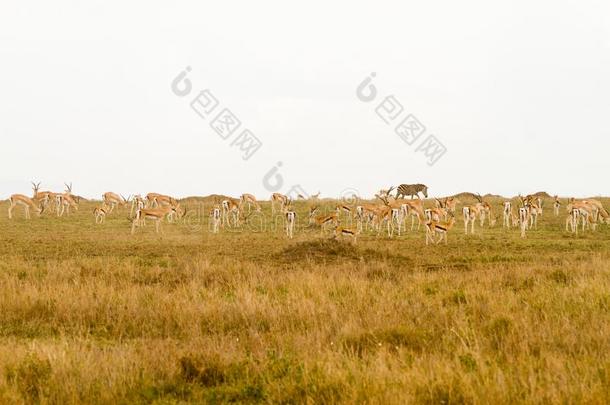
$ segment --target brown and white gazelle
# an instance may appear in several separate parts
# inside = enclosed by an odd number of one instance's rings
[[[425,226],[426,228],[426,245],[428,245],[430,241],[434,244],[440,243],[443,239],[447,245],[447,235],[449,231],[455,223],[455,218],[453,214],[449,214],[449,221],[445,222],[431,221],[426,222]],[[434,239],[435,235],[439,235],[438,239]]]
[[[282,212],[284,211],[284,207],[289,203],[290,199],[288,196],[278,193],[273,193],[271,196],[271,204],[272,214],[275,214],[276,210],[276,205],[280,204],[279,205],[279,211]]]
[[[40,216],[44,209],[44,206],[40,206],[36,205],[35,200],[31,198],[21,194],[12,194],[9,199],[10,204],[8,212],[8,218],[12,220],[12,214],[15,207],[19,205],[24,207],[25,215],[25,219],[31,219],[30,210],[31,209],[36,212],[37,216]]]
[[[510,201],[504,201],[503,204],[503,227],[506,228],[510,228],[511,226],[511,219],[513,215],[512,206],[512,202]]]
[[[112,192],[107,192],[103,194],[103,201],[105,205],[109,207],[108,214],[112,213],[114,209],[118,206],[124,206],[129,203],[129,199],[127,199],[123,196]]]
[[[240,222],[240,200],[232,198],[223,199],[221,204],[222,210],[222,221],[223,225],[233,226],[235,227],[239,226]]]
[[[165,206],[154,208],[145,208],[137,211],[136,216],[132,221],[132,226],[131,233],[133,236],[136,227],[142,226],[144,220],[150,220],[155,221],[155,225],[156,233],[159,233],[161,223],[166,216],[173,213],[175,214],[177,210],[176,206],[172,205],[165,205]]]
[[[221,225],[222,219],[222,215],[220,206],[216,206],[211,210],[210,215],[212,229],[212,233],[217,234]]]
[[[334,238],[337,239],[340,237],[345,238],[350,238],[353,244],[356,244],[357,240],[357,235],[359,234],[359,230],[354,230],[350,228],[340,227],[341,226],[336,226],[334,230]]]
[[[553,203],[554,214],[555,216],[559,216],[559,212],[561,205],[561,203],[557,195],[555,195],[554,198],[554,205]]]
[[[527,208],[529,207],[524,206],[519,208],[519,224],[521,232],[521,237],[525,239],[526,233],[526,231],[530,225],[529,226],[531,215],[532,215],[530,209]]]
[[[296,222],[297,215],[295,211],[288,207],[285,211],[284,215],[285,221],[285,230],[286,234],[289,239],[292,239]]]
[[[70,209],[78,210],[78,197],[75,197],[72,193],[72,182],[69,186],[66,182],[65,184],[66,188],[65,192],[58,197],[61,207],[61,212],[58,213],[58,216],[63,216],[64,212],[65,214],[70,215]]]
[[[313,213],[310,213],[310,222],[320,227],[322,235],[326,226],[332,225],[336,227],[339,224],[337,212],[333,212],[327,215],[322,215],[314,217],[315,210]]]
[[[107,215],[112,211],[108,209],[106,205],[101,206],[103,207],[97,207],[93,210],[93,214],[95,219],[95,223],[98,224],[103,224]]]
[[[474,224],[479,213],[482,208],[478,205],[474,205],[464,206],[462,211],[463,213],[464,224],[465,230],[465,234],[468,234],[468,225],[470,224],[471,231],[469,232],[474,235]]]
[[[252,211],[251,210],[251,206],[254,206],[255,210],[260,213],[261,209],[261,208],[257,200],[254,195],[246,193],[245,193],[240,196],[240,209],[244,212],[243,207],[246,203],[248,207],[248,212]]]

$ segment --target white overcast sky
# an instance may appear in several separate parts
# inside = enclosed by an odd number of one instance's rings
[[[43,189],[62,190],[64,181],[73,182],[76,194],[95,198],[110,190],[126,194],[154,191],[180,196],[222,193],[235,196],[247,191],[268,199],[262,178],[280,160],[284,192],[297,183],[310,193],[335,196],[350,187],[365,195],[398,183],[426,183],[434,196],[466,191],[511,195],[545,190],[565,196],[610,195],[610,1],[367,1],[212,1],[19,1],[3,1],[0,8],[0,199],[14,193],[31,193],[30,180],[43,181]],[[239,151],[217,135],[190,107],[189,102],[203,89],[209,89],[220,102],[219,108],[229,108],[264,144],[249,161],[243,161]],[[447,148],[446,154],[431,168],[422,152],[404,142],[375,113],[376,104],[391,94],[426,126]],[[182,98],[171,93],[171,81],[187,66],[191,66],[192,95]],[[356,98],[356,87],[373,71],[378,99],[368,104]]]

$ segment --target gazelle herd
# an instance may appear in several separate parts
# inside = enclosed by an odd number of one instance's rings
[[[308,217],[308,226],[319,228],[321,234],[331,232],[335,238],[348,238],[355,244],[358,235],[370,231],[378,236],[385,231],[390,238],[408,231],[407,222],[411,220],[410,231],[420,230],[423,224],[425,235],[425,244],[447,243],[447,236],[456,223],[456,212],[461,201],[457,197],[435,198],[433,206],[425,207],[425,201],[419,198],[420,191],[427,198],[428,189],[424,184],[411,185],[400,185],[396,190],[396,195],[391,194],[394,187],[377,192],[373,201],[363,201],[357,198],[349,202],[341,201],[322,213],[318,198],[311,198]],[[461,207],[465,235],[474,234],[477,221],[479,228],[494,227],[499,216],[495,213],[502,211],[502,227],[506,229],[519,228],[521,238],[526,236],[528,231],[538,229],[538,219],[543,213],[543,199],[537,195],[518,196],[518,200],[504,200],[496,208],[478,194],[471,194],[476,202],[465,204]],[[156,233],[160,232],[163,221],[173,222],[187,215],[176,198],[158,193],[148,193],[145,197],[134,195],[128,197],[112,192],[102,194],[102,203],[93,210],[95,224],[102,225],[114,211],[126,206],[130,209],[131,233],[146,225],[147,220],[154,222]],[[40,183],[32,183],[34,195],[13,194],[9,199],[8,218],[13,219],[15,207],[23,207],[26,220],[30,219],[32,212],[38,216],[46,212],[54,212],[59,218],[79,209],[80,198],[72,193],[72,184],[65,183],[66,189],[62,192],[40,191]],[[215,234],[222,228],[239,228],[253,213],[262,214],[261,204],[253,194],[244,193],[238,198],[225,197],[217,199],[209,212],[210,231]],[[599,223],[610,223],[610,216],[599,200],[569,198],[566,207],[565,231],[577,234],[588,229],[595,231]],[[271,215],[282,217],[284,232],[287,238],[292,239],[297,229],[298,215],[289,196],[274,192],[270,197]],[[553,199],[553,216],[560,216],[561,201],[556,195]]]

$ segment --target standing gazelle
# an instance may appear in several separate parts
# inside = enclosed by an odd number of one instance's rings
[[[216,206],[211,210],[210,214],[212,229],[212,233],[217,234],[219,231],[219,227],[221,226],[222,216],[221,212],[221,208],[217,206]]]
[[[8,212],[9,219],[12,219],[12,212],[14,208],[18,205],[24,206],[25,216],[26,219],[31,219],[30,213],[30,209],[34,210],[38,216],[43,212],[44,208],[36,205],[33,199],[21,194],[14,194],[9,197],[10,205]]]
[[[65,183],[66,188],[65,192],[58,197],[58,201],[61,206],[61,212],[58,212],[58,216],[63,216],[64,212],[68,215],[70,215],[70,209],[78,210],[77,201],[78,203],[78,197],[75,197],[72,193],[72,183],[69,184]]]
[[[134,235],[136,227],[142,226],[144,219],[155,221],[156,234],[160,232],[160,225],[164,218],[170,214],[176,214],[177,210],[176,206],[172,205],[166,205],[166,206],[155,208],[145,208],[137,211],[136,216],[132,221],[131,235]]]
[[[512,209],[512,205],[511,201],[505,201],[503,204],[503,227],[506,228],[510,228],[511,226],[511,218],[513,214]]]
[[[555,195],[554,198],[554,205],[553,203],[554,214],[555,216],[559,216],[559,212],[561,205],[561,203],[557,195]]]
[[[426,229],[426,246],[431,242],[438,245],[443,239],[446,245],[447,243],[447,234],[453,226],[455,222],[455,218],[453,214],[449,213],[450,218],[448,222],[429,221],[425,223]],[[436,241],[434,238],[435,235],[440,235]]]
[[[103,224],[105,220],[106,216],[110,212],[106,206],[105,205],[101,207],[97,207],[93,210],[93,214],[95,219],[96,224]]]
[[[285,228],[286,234],[289,239],[293,239],[293,234],[296,221],[296,217],[297,215],[295,211],[289,208],[287,208],[284,215],[285,215]]]

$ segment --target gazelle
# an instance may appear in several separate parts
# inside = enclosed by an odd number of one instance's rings
[[[97,207],[93,210],[93,214],[95,219],[95,223],[98,224],[103,224],[105,220],[107,213],[108,215],[111,211],[104,205],[101,207]]]
[[[511,219],[514,214],[513,215],[512,206],[512,202],[510,201],[504,201],[503,206],[503,227],[506,228],[510,228],[511,226]]]
[[[554,205],[553,203],[554,214],[555,216],[559,216],[559,212],[561,205],[561,203],[557,195],[555,195],[554,198]]]
[[[431,221],[426,222],[425,226],[426,228],[426,246],[431,242],[435,244],[441,243],[439,242],[444,239],[445,244],[447,244],[447,235],[449,231],[455,223],[455,218],[453,214],[450,214],[449,221],[445,222]],[[435,235],[439,235],[439,237],[436,241],[434,238]]]
[[[415,229],[414,228],[414,223],[416,218],[418,222],[418,231],[421,225],[424,221],[425,214],[424,212],[423,201],[419,199],[415,200],[413,199],[409,200],[405,199],[397,199],[394,201],[400,202],[401,206],[402,216],[406,228],[406,220],[409,215],[411,218],[411,230]]]
[[[69,216],[71,208],[78,211],[78,203],[77,205],[78,198],[72,194],[72,182],[69,186],[66,182],[65,184],[66,188],[65,192],[58,198],[61,204],[61,212],[57,216],[63,216],[64,212]]]
[[[245,193],[240,196],[240,210],[246,203],[248,207],[248,212],[252,211],[251,210],[251,206],[253,205],[254,206],[256,211],[259,212],[261,211],[261,208],[259,204],[254,195]]]
[[[459,199],[455,197],[446,197],[444,201],[444,208],[449,212],[455,214],[456,208],[458,203],[460,203]]]
[[[33,199],[21,194],[14,194],[9,197],[10,206],[8,210],[8,218],[12,220],[12,213],[14,208],[18,205],[24,206],[25,216],[26,219],[31,219],[30,209],[34,210],[39,217],[44,210],[44,206],[37,206]]]
[[[283,212],[284,208],[288,203],[290,199],[288,196],[278,193],[273,193],[271,196],[271,201],[272,215],[275,214],[276,210],[276,204],[279,204],[279,208],[280,212]]]
[[[231,198],[223,199],[221,205],[222,207],[222,221],[223,225],[233,226],[235,227],[239,226],[240,206],[240,200],[235,199]],[[232,222],[230,217],[230,216],[232,217]]]
[[[145,208],[137,211],[136,216],[132,221],[131,233],[133,236],[136,227],[142,226],[143,222],[142,221],[146,219],[150,220],[155,221],[155,225],[156,233],[159,233],[161,223],[165,217],[172,213],[176,213],[176,207],[172,205],[166,205],[166,206],[154,208]]]
[[[112,213],[116,206],[124,206],[129,203],[129,199],[127,199],[123,196],[112,192],[107,192],[103,194],[103,201],[105,205],[109,207],[108,214]]]
[[[314,223],[315,225],[320,226],[321,232],[323,235],[325,226],[329,225],[330,224],[334,225],[335,227],[339,224],[337,212],[333,212],[333,213],[326,215],[322,215],[315,217],[311,216],[310,219],[310,223]]]
[[[588,205],[591,209],[596,222],[601,215],[603,222],[610,223],[610,216],[599,200],[593,199],[586,199],[581,201]]]
[[[212,233],[216,234],[219,232],[219,228],[221,224],[222,219],[221,208],[217,206],[211,210],[210,215],[211,222],[212,228]]]
[[[285,228],[286,234],[289,239],[292,239],[297,215],[295,211],[289,208],[287,208],[284,214],[285,220]]]
[[[401,236],[402,226],[405,221],[406,215],[408,215],[407,203],[403,200],[397,200],[392,197],[384,197],[378,196],[389,210],[387,213],[383,212],[385,218],[388,222],[388,236],[393,237],[394,227],[398,227],[398,235]],[[420,212],[421,201],[417,199],[417,203],[410,205],[416,207],[417,205],[417,212]],[[419,220],[419,213],[418,218]]]
[[[39,191],[40,186],[41,182],[37,183],[31,182],[34,192],[32,197],[34,201],[39,201],[44,209],[50,207],[50,211],[54,208],[59,216],[60,198],[61,194],[48,191]]]
[[[358,230],[354,231],[353,229],[336,226],[334,230],[334,238],[337,239],[340,237],[347,238],[351,238],[353,244],[356,244],[357,240],[357,235],[360,234]]]
[[[528,229],[531,216],[532,215],[530,209],[527,208],[529,207],[524,206],[519,208],[519,224],[521,232],[521,238],[525,238],[526,234],[526,230]]]
[[[339,215],[343,212],[347,219],[347,221],[351,226],[352,220],[352,208],[345,204],[341,203],[336,206],[336,210]]]
[[[462,211],[463,213],[464,224],[465,230],[465,234],[468,234],[468,225],[470,224],[471,229],[470,233],[474,235],[474,226],[476,219],[479,214],[479,212],[482,208],[478,205],[474,205],[464,206]]]
[[[527,209],[529,216],[530,223],[528,227],[530,228],[533,227],[537,230],[537,221],[538,217],[541,213],[541,209],[531,196],[528,196],[525,198],[520,197],[523,207]]]
[[[142,195],[136,195],[132,198],[131,202],[132,201],[130,213],[130,217],[133,217],[133,213],[146,207],[146,203],[145,199],[140,196]]]
[[[157,193],[148,193],[146,196],[146,208],[154,208],[158,207],[162,205],[166,206],[175,205],[176,203],[176,199],[170,196]]]
[[[478,207],[477,214],[479,216],[480,226],[483,227],[485,222],[486,217],[489,217],[489,223],[491,227],[495,224],[495,220],[492,222],[493,215],[491,205],[487,202],[483,200],[480,194],[475,195],[478,201],[475,205]]]
[[[449,214],[447,210],[446,209],[441,207],[436,207],[438,208],[433,208],[425,209],[424,211],[425,217],[427,222],[433,221],[438,222],[442,220],[446,220]]]
[[[566,231],[570,230],[573,233],[578,234],[578,224],[580,217],[580,210],[577,208],[572,208],[568,213],[565,224],[566,226]]]

